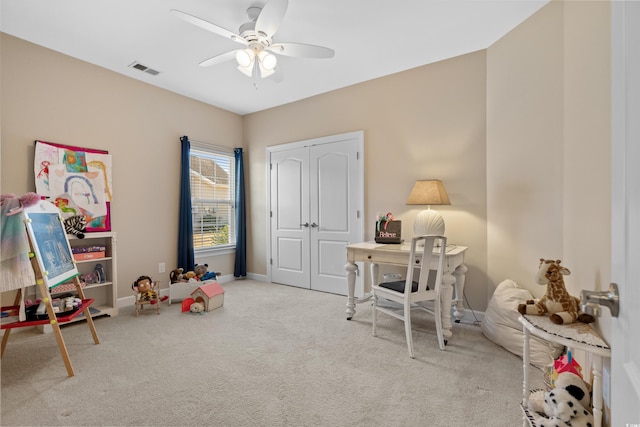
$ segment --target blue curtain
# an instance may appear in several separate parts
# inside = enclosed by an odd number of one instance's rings
[[[178,246],[178,260],[177,267],[182,268],[186,271],[193,271],[195,264],[194,257],[193,236],[192,213],[190,181],[190,142],[188,136],[183,136],[181,139],[181,165],[180,188],[179,223]]]
[[[246,277],[246,213],[245,196],[244,177],[243,154],[242,148],[234,148],[235,160],[235,199],[236,247],[234,273],[234,277]]]

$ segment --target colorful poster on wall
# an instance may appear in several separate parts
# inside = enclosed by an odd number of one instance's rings
[[[61,210],[63,217],[78,215],[84,215],[87,223],[87,232],[98,231],[110,231],[110,202],[112,201],[111,156],[108,151],[60,144],[36,140],[35,145],[34,168],[36,187],[37,193],[48,198]]]

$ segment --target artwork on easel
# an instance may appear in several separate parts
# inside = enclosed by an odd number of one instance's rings
[[[49,201],[41,201],[34,205],[24,209],[24,214],[27,230],[38,265],[42,273],[42,279],[47,287],[51,288],[66,282],[79,274],[73,257],[71,249],[58,208]]]
[[[110,216],[110,203],[112,199],[111,155],[107,151],[35,140],[34,170],[37,193],[48,198],[61,210],[63,217],[81,215],[86,218],[86,232],[111,231]]]

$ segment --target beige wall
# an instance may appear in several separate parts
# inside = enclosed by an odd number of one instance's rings
[[[119,237],[119,295],[128,295],[130,282],[140,273],[156,274],[158,262],[176,262],[179,136],[187,133],[191,138],[231,147],[244,145],[248,191],[248,273],[266,275],[266,146],[364,129],[365,141],[365,225],[368,238],[372,238],[376,212],[391,211],[404,222],[407,233],[419,209],[404,205],[414,180],[433,177],[443,179],[453,204],[437,208],[444,216],[450,241],[469,246],[466,296],[472,308],[483,312],[496,284],[508,277],[539,293],[532,279],[539,257],[560,258],[574,273],[566,279],[571,291],[606,288],[610,269],[609,215],[609,4],[605,2],[552,2],[488,49],[353,86],[266,111],[242,117],[139,82],[3,34],[1,58],[2,148],[1,192],[23,193],[33,189],[33,139],[108,149],[114,156],[114,185],[113,226]],[[232,256],[207,261],[225,274],[232,272]]]
[[[230,147],[242,146],[242,117],[237,115],[152,86],[7,35],[2,33],[1,80],[2,125],[1,138],[1,192],[21,194],[34,190],[33,155],[35,139],[107,150],[113,155],[113,182],[112,229],[117,232],[118,268],[118,297],[131,296],[131,283],[142,273],[163,281],[162,287],[168,287],[168,273],[177,263],[177,227],[179,188],[180,137],[185,134],[193,139]],[[233,256],[227,255],[214,260],[197,260],[224,274],[233,274]],[[159,262],[166,262],[167,274],[158,274]]]
[[[581,289],[604,291],[608,289],[611,278],[611,122],[610,114],[611,108],[611,18],[610,3],[605,1],[591,2],[564,2],[565,72],[565,120],[564,193],[565,205],[563,221],[564,259],[573,272],[568,279],[571,293],[578,295]],[[598,326],[607,339],[610,335],[611,317],[608,310],[604,309]]]
[[[365,238],[372,239],[377,212],[390,212],[403,221],[403,237],[410,237],[414,216],[425,207],[407,206],[405,202],[416,179],[435,178],[443,180],[452,202],[451,206],[436,207],[446,221],[446,233],[452,243],[469,246],[466,260],[469,267],[466,293],[473,308],[484,312],[486,305],[486,254],[485,117],[486,59],[481,51],[356,85],[291,104],[245,116],[245,143],[249,148],[248,177],[251,205],[249,213],[253,227],[249,232],[252,255],[248,261],[249,271],[266,275],[267,232],[266,227],[266,147],[284,143],[364,129],[365,211]]]
[[[509,277],[539,296],[545,291],[532,281],[540,258],[558,258],[574,272],[567,280],[569,291],[578,296],[580,289],[602,289],[610,271],[609,226],[609,35],[609,2],[552,2],[485,51],[467,55],[346,88],[245,117],[245,140],[249,150],[251,216],[255,227],[250,232],[254,256],[249,262],[251,272],[266,273],[266,186],[265,147],[278,144],[361,129],[365,130],[365,219],[369,239],[376,213],[390,210],[405,222],[406,232],[418,210],[403,205],[414,178],[442,178],[452,198],[452,206],[438,208],[445,217],[450,241],[469,246],[466,294],[472,307],[483,311],[497,283]],[[592,251],[591,239],[604,242]],[[594,221],[603,225],[592,233]],[[593,207],[592,199],[604,201]]]
[[[578,297],[581,289],[605,290],[609,286],[611,265],[610,160],[610,3],[603,1],[565,2],[553,1],[487,50],[487,111],[488,275],[494,285],[508,276],[540,297],[545,289],[532,283],[539,257],[560,259],[573,273],[564,279],[569,292]],[[610,315],[606,311],[598,324],[606,338],[610,333]]]
[[[543,289],[536,289],[533,279],[540,258],[563,259],[563,161],[564,157],[563,136],[563,28],[562,5],[553,1],[488,49],[487,94],[487,159],[488,275],[495,286],[508,277],[539,295]]]

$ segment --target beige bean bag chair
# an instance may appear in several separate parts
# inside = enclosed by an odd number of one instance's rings
[[[533,298],[529,291],[519,287],[513,280],[507,279],[498,285],[489,303],[483,320],[481,324],[481,328],[485,336],[495,343],[522,358],[523,352],[523,338],[522,325],[518,319],[520,314],[517,310],[518,304]],[[541,367],[548,365],[561,354],[564,346],[556,345],[537,337],[531,336],[530,343],[530,364]]]

